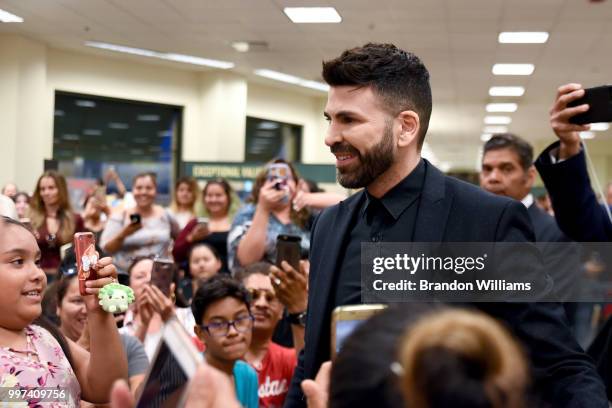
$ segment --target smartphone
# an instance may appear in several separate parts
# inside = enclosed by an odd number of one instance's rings
[[[185,394],[189,380],[193,377],[199,365],[206,364],[202,354],[197,351],[190,336],[177,319],[172,319],[165,323],[162,329],[162,337],[159,343],[142,386],[142,391],[139,396],[136,408],[151,408],[180,407],[184,406]]]
[[[97,186],[94,192],[94,197],[100,206],[106,204],[106,187],[104,186]]]
[[[169,297],[170,295],[170,286],[174,280],[175,266],[173,262],[169,260],[163,259],[155,259],[153,265],[151,272],[151,279],[150,283],[155,286],[159,288],[161,292],[165,295]]]
[[[132,224],[140,224],[141,222],[141,215],[136,213],[130,215],[130,220]]]
[[[276,265],[282,269],[281,266],[282,261],[286,261],[297,271],[299,271],[299,264],[301,257],[301,237],[299,236],[284,234],[280,234],[277,238],[276,248],[277,252]]]
[[[197,224],[201,225],[205,225],[208,229],[209,219],[210,218],[202,217],[197,217]]]
[[[331,354],[332,360],[340,350],[344,342],[357,327],[372,316],[384,310],[388,306],[383,304],[365,304],[363,305],[355,305],[339,306],[335,308],[332,314],[331,341]]]
[[[288,180],[291,173],[288,164],[284,163],[273,163],[268,166],[267,171],[267,179],[272,181],[276,181],[274,185],[275,189],[279,190],[283,189],[286,185]]]
[[[86,292],[85,282],[89,280],[97,280],[97,273],[94,267],[98,263],[99,255],[95,248],[95,238],[93,233],[88,232],[74,234],[74,247],[77,264],[79,287],[79,289],[81,296],[91,295]]]
[[[585,93],[583,97],[577,100],[568,103],[568,107],[578,106],[584,104],[589,104],[589,110],[583,113],[574,116],[569,119],[570,123],[575,124],[584,124],[604,122],[612,122],[612,85],[606,85],[597,87],[585,89]]]

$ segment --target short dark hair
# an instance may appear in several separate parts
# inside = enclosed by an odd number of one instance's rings
[[[254,274],[259,274],[267,276],[271,275],[270,274],[270,269],[273,265],[269,263],[264,261],[253,263],[244,267],[240,267],[235,270],[233,275],[238,281],[243,282],[245,279]]]
[[[211,304],[219,300],[230,297],[235,299],[244,303],[250,313],[250,294],[240,282],[226,275],[215,275],[204,281],[199,286],[193,298],[191,306],[192,312],[196,321],[196,324],[200,324],[207,309]]]
[[[419,116],[420,124],[420,131],[418,144],[419,150],[422,146],[429,124],[432,108],[432,95],[429,81],[430,77],[428,70],[422,62],[415,54],[402,50],[391,44],[368,43],[362,47],[358,47],[344,51],[338,58],[323,62],[323,79],[331,86],[349,86],[353,85],[363,87],[371,86],[374,92],[381,97],[386,108],[395,116],[401,112],[407,110],[415,111]]]
[[[533,163],[533,148],[527,141],[512,133],[494,134],[485,144],[483,150],[483,157],[488,151],[503,149],[509,149],[515,152],[517,155],[522,168],[526,171],[530,168]]]
[[[135,175],[132,180],[132,187],[138,179],[147,177],[151,178],[152,181],[156,188],[157,188],[157,174],[154,172],[148,171],[150,172],[142,172]]]

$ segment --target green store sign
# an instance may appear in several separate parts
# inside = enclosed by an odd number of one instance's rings
[[[241,181],[254,180],[257,175],[264,167],[265,163],[252,163],[246,162],[242,163],[228,162],[183,162],[183,175],[192,177],[199,180],[207,180],[217,178],[223,178],[234,181]],[[318,183],[336,183],[336,169],[334,165],[322,164],[301,164],[295,163],[294,165],[300,176],[303,178],[312,180]]]

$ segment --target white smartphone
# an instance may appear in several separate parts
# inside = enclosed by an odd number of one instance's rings
[[[189,381],[193,376],[200,364],[205,364],[203,355],[197,351],[191,338],[178,320],[172,319],[164,324],[162,331],[162,337],[150,366],[136,406],[138,408],[161,408],[180,407],[184,406],[185,393]]]

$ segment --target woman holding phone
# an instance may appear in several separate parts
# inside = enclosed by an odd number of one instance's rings
[[[176,240],[173,253],[174,258],[177,263],[186,264],[191,248],[198,243],[205,243],[213,247],[220,255],[222,262],[222,271],[228,271],[227,260],[227,244],[228,234],[231,224],[230,209],[232,202],[232,189],[228,182],[224,179],[219,178],[209,181],[206,185],[203,191],[203,200],[208,218],[196,218],[190,221],[179,235]]]
[[[136,204],[134,208],[113,214],[109,219],[100,239],[100,245],[106,253],[112,255],[118,269],[122,272],[126,272],[132,260],[140,256],[156,255],[162,257],[168,257],[172,239],[178,235],[178,226],[167,210],[155,203],[157,192],[157,182],[155,173],[140,173],[133,178],[132,191]]]
[[[0,276],[3,286],[3,295],[0,299],[0,358],[4,362],[0,367],[0,384],[11,389],[58,389],[54,405],[58,407],[77,407],[81,399],[97,403],[106,403],[114,380],[127,378],[127,362],[115,324],[114,316],[102,310],[98,303],[97,294],[102,287],[115,280],[116,270],[109,257],[100,259],[96,265],[98,280],[87,281],[87,292],[92,295],[84,298],[91,335],[90,352],[85,350],[74,342],[60,335],[56,337],[48,330],[35,323],[42,313],[41,300],[47,283],[45,274],[41,268],[41,252],[37,245],[35,237],[22,224],[3,216],[0,220]],[[11,392],[6,387],[4,392]],[[32,404],[36,401],[25,401]]]
[[[269,163],[266,167],[256,178],[249,204],[245,205],[237,214],[232,225],[228,238],[228,258],[230,268],[262,261],[266,261],[273,264],[276,262],[276,241],[279,234],[300,236],[302,252],[308,252],[310,245],[310,237],[309,226],[311,222],[311,214],[306,208],[296,211],[292,204],[296,194],[297,183],[299,176],[291,164],[282,159],[278,159]]]
[[[70,202],[65,178],[58,172],[50,170],[39,177],[30,205],[29,217],[36,237],[37,243],[42,253],[41,266],[51,281],[56,276],[58,267],[60,263],[60,247],[72,241],[74,233],[85,231],[82,218],[77,214],[73,212]]]

